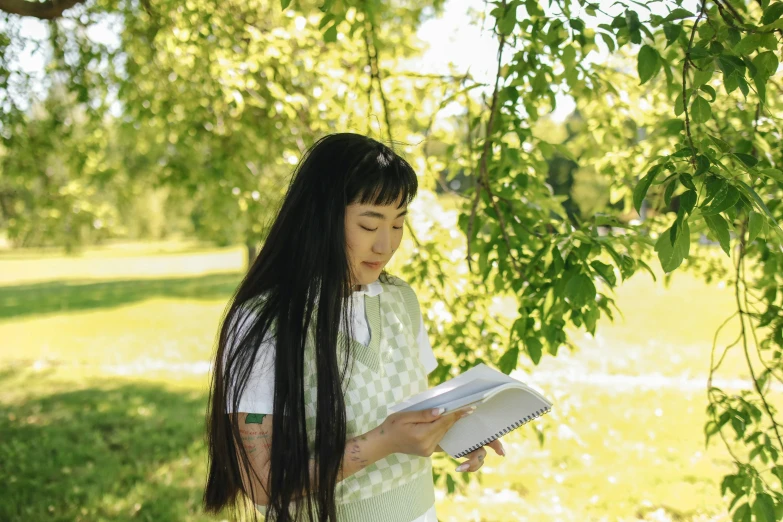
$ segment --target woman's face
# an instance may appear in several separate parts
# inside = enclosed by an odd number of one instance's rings
[[[381,271],[388,262],[399,245],[403,234],[404,217],[407,212],[407,207],[398,208],[399,201],[387,206],[353,204],[346,207],[345,232],[349,262],[354,278],[351,286],[369,284],[377,279]]]

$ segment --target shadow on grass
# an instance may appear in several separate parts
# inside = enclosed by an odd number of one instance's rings
[[[100,282],[57,281],[10,286],[0,286],[0,319],[102,308],[108,308],[158,297],[198,299],[216,299],[227,298],[232,294],[242,277],[241,272],[226,272],[193,277],[125,280]]]
[[[123,520],[174,521],[181,520],[214,520],[202,513],[200,506],[205,470],[204,425],[206,396],[204,392],[173,392],[160,385],[143,383],[112,383],[99,381],[85,388],[36,397],[17,405],[0,405],[0,520],[8,522],[42,520],[72,521]],[[5,371],[0,380],[0,388],[12,383],[13,377]]]

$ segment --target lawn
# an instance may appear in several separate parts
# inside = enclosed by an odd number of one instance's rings
[[[211,249],[196,245],[119,245],[70,259],[46,252],[0,254],[0,492],[0,521],[93,520],[215,520],[200,513],[200,497],[205,471],[203,428],[207,383],[206,369],[223,309],[239,279],[244,254],[240,248]],[[573,520],[672,520],[685,521],[728,520],[719,491],[720,477],[731,469],[726,454],[716,445],[705,448],[703,437],[706,374],[713,331],[731,311],[731,291],[679,273],[668,290],[642,273],[618,290],[617,301],[626,318],[600,324],[596,339],[575,335],[581,350],[544,359],[539,367],[522,373],[553,396],[556,410],[544,420],[547,441],[541,447],[528,427],[506,436],[507,458],[489,455],[481,479],[462,494],[448,497],[439,491],[438,511],[442,521]],[[729,364],[726,379],[744,377],[740,365]]]

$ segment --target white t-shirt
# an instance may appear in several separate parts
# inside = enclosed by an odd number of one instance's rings
[[[238,405],[238,412],[273,414],[274,381],[274,366],[271,359],[274,349],[274,340],[265,340],[259,349],[256,361]],[[372,297],[384,292],[382,286],[377,280],[366,285],[362,285],[359,290],[354,291],[351,296],[353,314],[351,318],[351,324],[355,340],[365,346],[369,345],[371,334],[366,312],[364,299],[365,295]],[[434,355],[421,314],[419,333],[417,341],[420,360],[428,374],[437,367],[437,361]],[[411,522],[438,522],[434,504],[426,513]],[[230,403],[227,411],[232,412]]]
[[[274,347],[274,341],[267,339],[261,346],[243,394],[240,399],[237,411],[244,412],[272,414],[273,410],[274,378],[274,366],[272,362]],[[364,304],[364,295],[372,297],[381,293],[384,289],[377,280],[367,285],[362,285],[359,290],[353,292],[351,297],[354,301],[352,305],[353,313],[351,324],[355,340],[365,346],[369,345],[371,334]],[[420,319],[420,325],[418,339],[419,355],[426,372],[429,373],[437,367],[437,361],[435,357],[427,334],[422,315]],[[250,324],[246,323],[241,326],[246,327]]]

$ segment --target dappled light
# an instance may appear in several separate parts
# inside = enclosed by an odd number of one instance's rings
[[[548,1],[530,0],[397,2],[285,0],[141,2],[0,0],[0,391],[0,521],[93,520],[217,521],[204,510],[207,396],[224,316],[240,288],[245,302],[285,280],[298,302],[301,282],[333,283],[358,244],[373,245],[358,265],[397,275],[413,289],[427,334],[417,338],[434,370],[417,376],[419,388],[436,386],[482,363],[529,384],[554,400],[551,413],[503,436],[507,456],[490,453],[471,472],[456,472],[458,460],[427,445],[414,448],[432,459],[436,515],[441,522],[540,521],[771,522],[783,519],[783,155],[781,144],[783,0]],[[353,234],[341,211],[352,203],[351,186],[379,177],[405,177],[418,194],[389,234],[360,222]],[[351,147],[313,158],[313,144],[332,133],[365,143],[361,159]],[[281,214],[285,198],[303,203]],[[300,360],[279,366],[298,375]],[[311,175],[304,187],[293,183],[303,171]],[[251,275],[277,265],[267,280]]]

